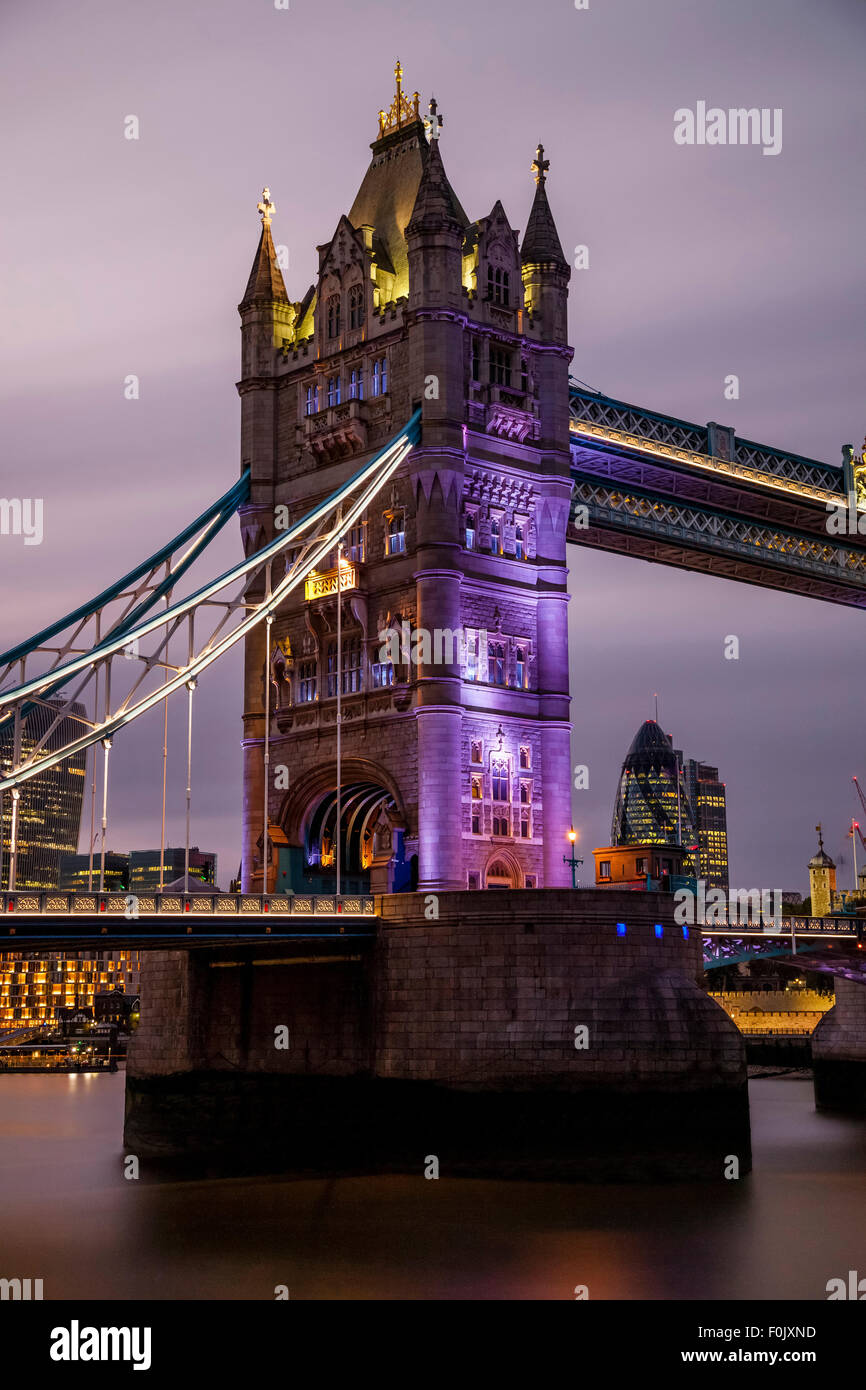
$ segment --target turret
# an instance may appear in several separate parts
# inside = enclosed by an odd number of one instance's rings
[[[811,895],[811,911],[814,916],[825,916],[832,910],[834,897],[836,890],[836,867],[834,862],[824,850],[821,824],[816,827],[819,838],[819,849],[809,862],[810,891]]]

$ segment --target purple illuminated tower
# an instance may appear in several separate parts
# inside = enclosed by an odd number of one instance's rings
[[[318,281],[293,303],[285,288],[265,197],[261,239],[240,311],[242,320],[242,465],[252,470],[252,494],[241,521],[248,554],[273,536],[278,506],[295,519],[341,484],[422,409],[422,440],[345,543],[351,578],[338,600],[333,556],[306,597],[297,594],[278,612],[268,640],[263,623],[247,641],[245,666],[243,884],[250,889],[262,885],[264,681],[271,680],[268,888],[332,891],[339,834],[344,891],[566,886],[565,837],[571,816],[565,537],[570,497],[566,305],[570,273],[547,200],[544,149],[534,160],[535,195],[521,246],[498,200],[488,215],[470,223],[446,176],[438,144],[441,122],[433,101],[426,119],[402,89],[399,63],[396,97],[380,118],[371,161],[354,203],[319,251]],[[336,797],[336,602],[341,610],[342,759],[340,825]],[[384,650],[384,631],[400,631],[400,650]]]

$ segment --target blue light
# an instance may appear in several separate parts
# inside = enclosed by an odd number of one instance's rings
[[[660,924],[656,924],[654,929],[656,938],[661,939],[663,936],[663,926]]]
[[[687,925],[683,925],[682,930],[684,939],[687,940],[689,939],[689,933]]]
[[[617,935],[621,937],[626,935],[626,924],[623,922],[617,922],[616,927]]]

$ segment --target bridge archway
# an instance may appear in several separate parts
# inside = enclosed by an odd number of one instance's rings
[[[407,820],[400,793],[392,778],[379,766],[362,759],[346,759],[341,767],[340,820],[338,829],[336,770],[333,765],[318,767],[300,779],[285,800],[280,819],[288,844],[288,862],[279,876],[285,886],[288,877],[295,891],[309,890],[332,891],[336,885],[336,846],[339,832],[342,888],[345,892],[371,891],[370,874],[374,858],[379,862],[402,858]]]

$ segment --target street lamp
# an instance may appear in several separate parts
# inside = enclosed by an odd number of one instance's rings
[[[583,864],[583,858],[575,858],[575,843],[577,839],[577,833],[572,825],[570,829],[567,833],[567,838],[570,843],[571,849],[571,856],[563,856],[563,862],[571,867],[572,879],[572,888],[576,889],[577,885],[576,880],[576,867]]]

